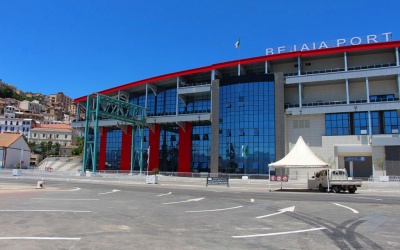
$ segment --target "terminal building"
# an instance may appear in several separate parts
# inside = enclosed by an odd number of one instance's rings
[[[138,170],[141,161],[150,170],[156,168],[164,172],[196,172],[262,174],[268,173],[268,164],[279,160],[287,154],[301,135],[317,156],[335,168],[346,168],[351,176],[362,177],[389,175],[400,175],[400,103],[399,98],[400,86],[399,41],[376,41],[371,42],[291,51],[226,62],[149,78],[100,91],[97,93],[145,108],[145,123],[142,136],[135,134],[135,128],[128,123],[114,119],[105,118],[96,120],[98,128],[87,134],[97,133],[95,170]],[[85,123],[83,116],[89,95],[73,100],[77,106],[77,119],[72,126],[83,128]],[[147,148],[151,151],[147,159]]]

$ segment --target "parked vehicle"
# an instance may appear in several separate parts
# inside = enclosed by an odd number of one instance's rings
[[[317,186],[320,191],[326,191],[329,186],[330,191],[337,192],[343,191],[347,191],[350,193],[356,193],[357,187],[361,187],[362,183],[362,179],[355,179],[349,178],[346,169],[327,169],[315,173],[315,176],[312,176]]]

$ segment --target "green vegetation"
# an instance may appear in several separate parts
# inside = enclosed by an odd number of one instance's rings
[[[21,101],[26,100],[31,101],[36,100],[41,101],[40,99],[33,97],[26,97],[26,94],[20,95],[22,94],[18,94],[15,90],[0,79],[0,98],[12,98]],[[30,93],[29,91],[28,93]]]
[[[384,170],[385,160],[382,158],[376,158],[374,161],[374,163],[378,168],[382,170],[382,174],[384,175]]]
[[[73,149],[71,152],[72,155],[81,156],[83,155],[84,139],[83,137],[77,137],[77,148]]]

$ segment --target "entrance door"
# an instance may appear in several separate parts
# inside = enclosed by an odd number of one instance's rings
[[[356,177],[368,177],[372,176],[373,172],[372,171],[372,157],[370,156],[366,156],[364,161],[353,161],[353,176]],[[345,161],[345,167],[349,175],[350,175],[350,163],[349,161]]]

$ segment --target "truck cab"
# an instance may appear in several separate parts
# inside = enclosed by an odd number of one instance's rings
[[[357,189],[357,187],[361,187],[362,180],[355,180],[349,179],[346,169],[326,169],[315,173],[313,177],[317,186],[320,191],[326,191],[328,188],[334,192],[347,191],[350,193],[354,193]]]

